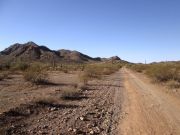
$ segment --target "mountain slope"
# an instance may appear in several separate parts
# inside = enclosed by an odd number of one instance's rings
[[[57,59],[59,57],[57,53],[44,46],[39,46],[33,42],[27,42],[29,43],[21,44],[17,43],[7,48],[3,51],[0,53],[3,55],[16,58],[23,58],[29,60],[43,60],[52,58],[56,58]]]
[[[54,60],[58,62],[62,61],[69,62],[86,62],[101,61],[101,59],[99,58],[93,58],[89,56],[84,54],[77,51],[64,50],[64,49],[56,51],[50,49],[44,46],[40,46],[33,42],[28,42],[24,44],[15,43],[17,44],[12,45],[1,52],[0,53],[2,55],[1,57],[16,58],[20,58],[26,60],[32,60],[37,61],[35,60],[42,61],[50,61]]]
[[[80,61],[96,61],[96,59],[89,56],[81,53],[77,51],[73,51],[62,49],[58,51],[60,56],[64,58],[65,60]]]

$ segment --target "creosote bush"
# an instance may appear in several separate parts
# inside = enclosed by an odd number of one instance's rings
[[[152,65],[146,70],[146,74],[153,78],[155,81],[164,82],[166,82],[170,80],[176,80],[174,79],[178,78],[178,73],[176,72],[178,72],[176,68],[172,65],[166,64],[154,64],[156,65]]]
[[[48,77],[45,71],[38,65],[35,65],[33,66],[27,70],[24,74],[24,78],[25,80],[30,82],[34,84],[46,84],[48,81]]]
[[[131,65],[130,68],[137,72],[141,73],[145,71],[148,67],[148,65],[142,64],[133,64],[135,65]]]
[[[23,71],[27,70],[30,66],[30,65],[24,62],[16,62],[16,63],[12,65],[11,70],[17,71],[18,70]]]
[[[87,82],[94,79],[101,79],[103,75],[109,75],[117,71],[121,68],[121,65],[116,64],[104,63],[102,64],[101,62],[100,64],[96,64],[86,65],[85,69],[84,70],[79,76],[80,81],[84,83],[85,84],[89,83]]]
[[[85,64],[71,63],[72,64],[68,63],[60,63],[62,64],[58,63],[60,64],[57,63],[55,67],[54,67],[50,69],[61,71],[65,73],[68,73],[74,71],[83,71],[85,66]]]

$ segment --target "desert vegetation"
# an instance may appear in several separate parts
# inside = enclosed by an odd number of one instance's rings
[[[1,70],[0,75],[0,81],[6,79],[10,78],[9,77],[10,72],[6,71],[2,72]]]
[[[77,100],[81,98],[80,95],[81,97],[81,90],[80,89],[76,89],[78,88],[76,87],[70,86],[72,87],[65,88],[63,89],[61,95],[60,94],[61,99],[66,100]]]
[[[140,64],[130,65],[129,67],[135,71],[142,73],[144,73],[153,79],[154,82],[166,83],[167,84],[171,87],[174,88],[178,88],[180,85],[180,63],[176,62],[166,62],[162,63],[146,64]]]
[[[95,80],[98,79],[98,80],[103,78],[104,75],[109,75],[117,71],[121,68],[121,66],[120,64],[104,63],[97,63],[95,64],[89,64],[83,65],[83,67],[80,66],[80,69],[74,68],[77,70],[75,71],[80,71],[79,74],[79,78],[80,82],[76,85],[72,87],[68,87],[67,89],[64,89],[61,95],[61,98],[65,100],[69,100],[80,99],[82,98],[82,95],[81,95],[84,90],[87,90],[87,86],[89,81]],[[72,69],[71,70],[72,72]]]
[[[86,65],[84,71],[80,73],[79,78],[80,78],[80,82],[81,81],[85,84],[89,83],[87,82],[94,79],[100,79],[105,75],[109,75],[117,71],[121,68],[122,65],[120,64],[104,63],[100,63],[96,64],[92,64]]]
[[[23,73],[24,77],[25,80],[30,82],[34,84],[46,84],[48,81],[48,76],[45,70],[43,70],[43,68],[39,65],[34,65],[32,66],[27,70]]]

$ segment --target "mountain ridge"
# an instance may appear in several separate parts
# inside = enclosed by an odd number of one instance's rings
[[[12,45],[0,52],[0,56],[3,57],[3,56],[13,58],[19,58],[27,60],[31,60],[50,61],[54,60],[59,61],[78,62],[82,63],[85,62],[111,61],[111,60],[116,61],[121,61],[121,60],[118,56],[114,56],[109,58],[102,58],[98,57],[94,58],[80,52],[73,50],[62,49],[56,50],[52,50],[47,47],[43,45],[39,45],[31,41],[23,44],[17,43],[16,43]]]

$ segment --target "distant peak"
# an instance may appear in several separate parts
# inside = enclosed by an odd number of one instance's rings
[[[118,56],[114,56],[109,59],[113,60],[121,60]]]
[[[37,47],[39,46],[35,43],[31,41],[28,42],[24,44],[27,45],[35,47]]]
[[[37,44],[33,42],[34,41],[30,41],[25,44]]]

